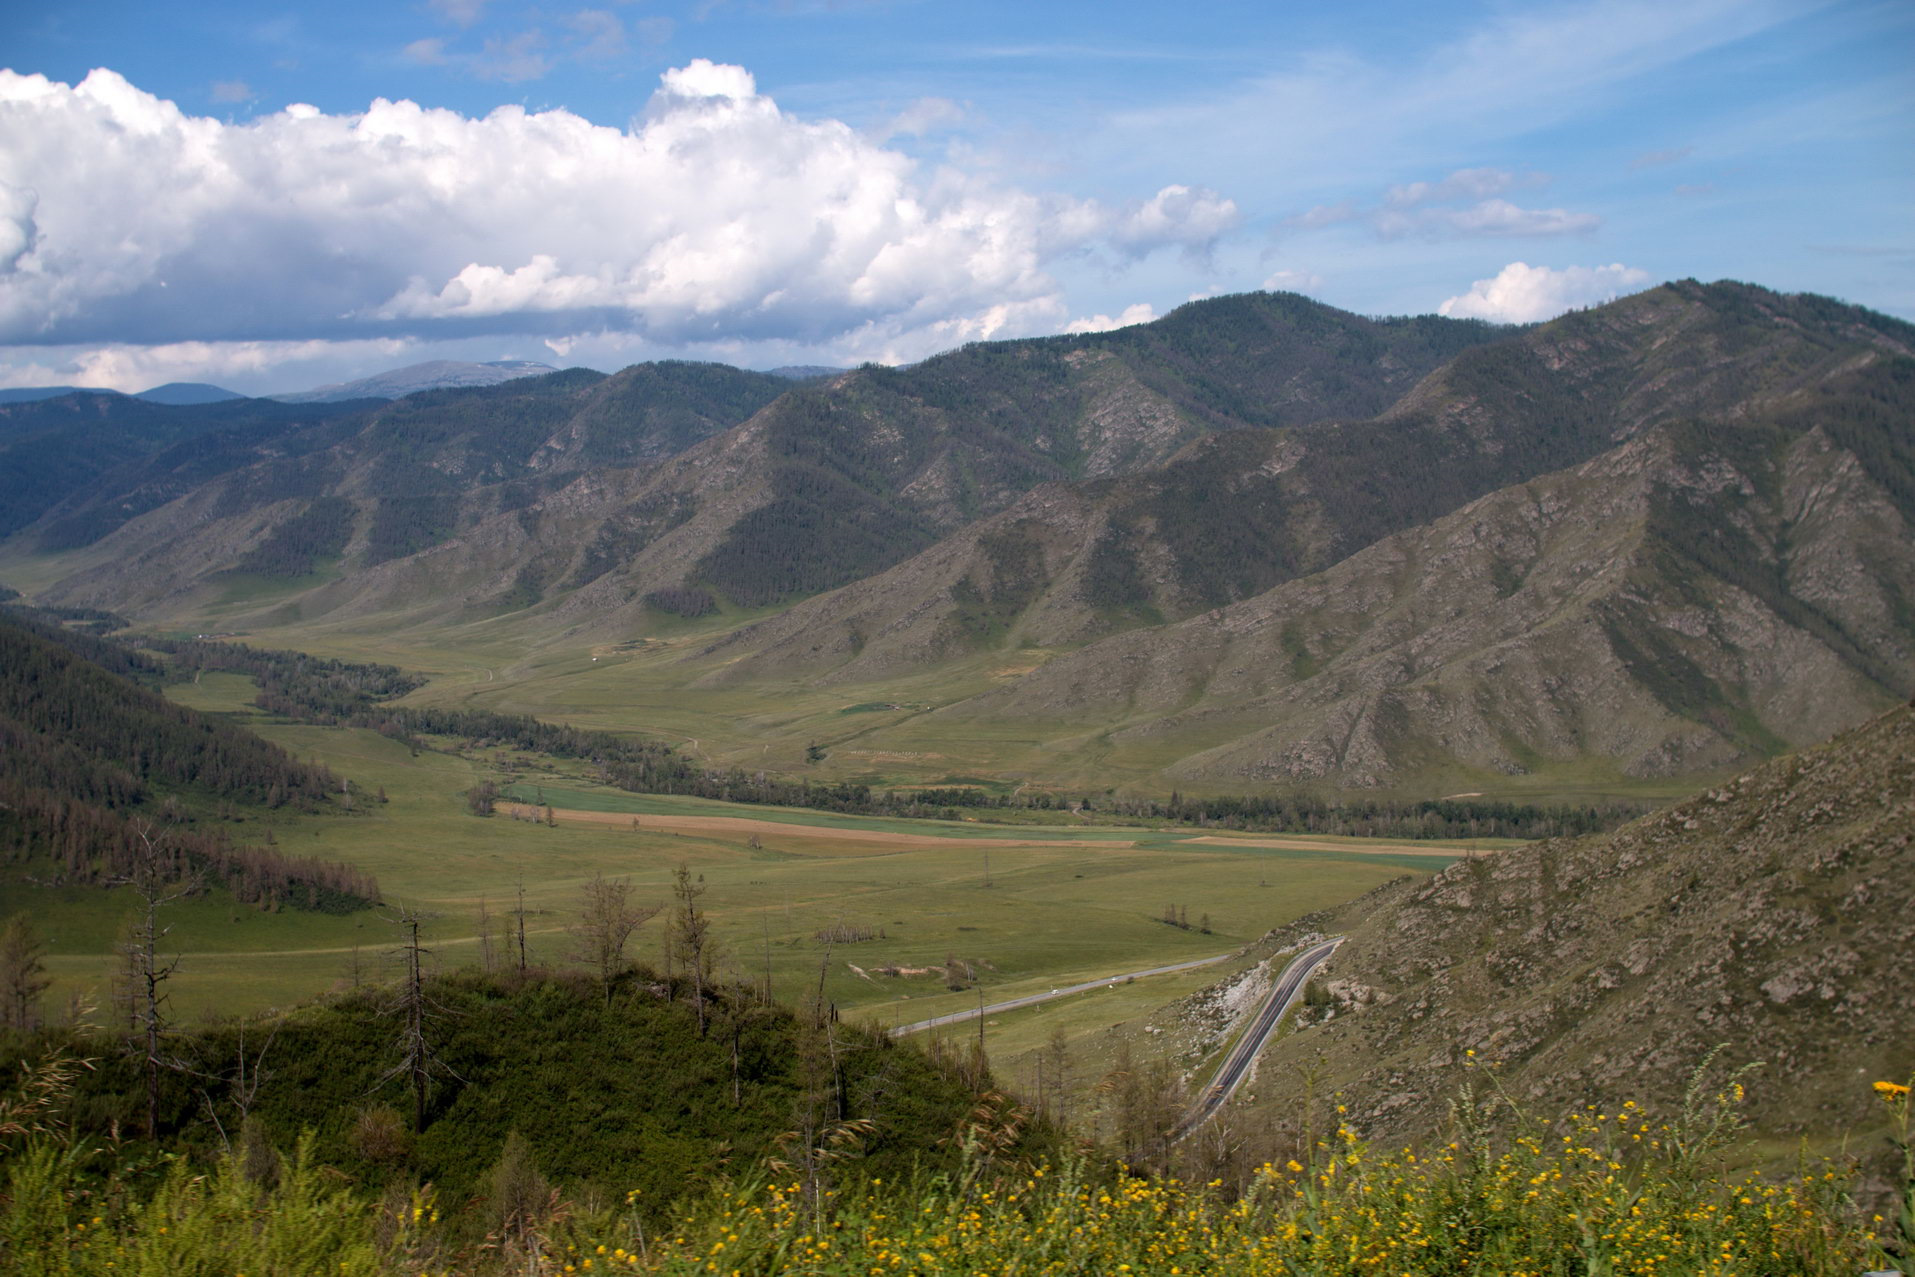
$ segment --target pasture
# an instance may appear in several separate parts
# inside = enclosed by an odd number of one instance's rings
[[[565,965],[577,948],[569,932],[583,885],[597,874],[629,881],[636,901],[665,907],[679,864],[701,876],[723,978],[770,985],[780,999],[797,1000],[821,987],[842,1013],[896,1025],[992,1001],[1135,969],[1230,952],[1294,917],[1343,901],[1402,873],[1438,870],[1460,847],[1084,825],[1044,826],[865,818],[627,793],[602,786],[558,760],[411,749],[373,732],[274,722],[250,708],[251,682],[240,675],[209,674],[170,693],[195,707],[234,715],[267,737],[352,779],[362,792],[353,812],[278,818],[269,833],[283,851],[349,862],[377,876],[388,904],[424,911],[435,962],[450,965],[516,961],[509,935],[522,900],[531,961]],[[343,916],[257,911],[215,893],[168,907],[166,950],[181,957],[169,989],[177,1017],[237,1014],[290,1004],[351,983],[379,980],[396,935],[384,909]],[[54,1006],[78,994],[109,1014],[114,939],[135,905],[126,891],[13,887],[0,912],[28,907],[49,943]],[[1216,978],[1214,969],[1154,978],[1009,1016],[1036,1045],[1055,1023],[1107,1026]],[[464,791],[485,779],[507,782],[506,795],[490,818],[469,814]],[[662,966],[663,914],[640,927],[629,950],[638,961]],[[234,828],[240,839],[265,839],[269,827],[250,821]],[[1189,927],[1166,925],[1165,908],[1174,905]]]

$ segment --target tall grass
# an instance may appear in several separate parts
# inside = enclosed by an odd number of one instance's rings
[[[1719,1175],[1663,1146],[1639,1157],[1639,1140],[1658,1140],[1656,1127],[1631,1108],[1617,1114],[1584,1113],[1554,1142],[1522,1136],[1500,1149],[1456,1143],[1429,1156],[1375,1150],[1344,1128],[1309,1161],[1263,1166],[1248,1192],[1225,1195],[1220,1184],[1090,1176],[1082,1167],[1042,1168],[997,1183],[856,1184],[813,1211],[793,1183],[753,1182],[719,1195],[661,1247],[640,1254],[630,1242],[571,1254],[573,1264],[665,1273],[951,1274],[1184,1273],[1263,1275],[1286,1274],[1719,1275],[1855,1274],[1871,1256],[1872,1242],[1854,1222],[1841,1173],[1822,1168],[1781,1183]]]
[[[58,1119],[58,1101],[82,1062],[54,1055],[28,1068],[15,1094],[0,1101],[0,1269],[28,1277],[245,1277],[381,1277],[429,1273],[874,1274],[1033,1274],[1398,1275],[1846,1277],[1909,1254],[1915,1166],[1908,1149],[1909,1089],[1877,1082],[1896,1126],[1898,1202],[1865,1223],[1848,1196],[1848,1172],[1823,1162],[1778,1181],[1726,1171],[1740,1132],[1741,1081],[1700,1089],[1666,1121],[1629,1102],[1610,1112],[1589,1107],[1548,1122],[1522,1119],[1509,1135],[1484,1119],[1497,1088],[1464,1087],[1451,1141],[1427,1153],[1374,1148],[1344,1125],[1283,1163],[1258,1167],[1246,1188],[1141,1176],[1085,1160],[1034,1166],[1011,1157],[1021,1113],[1007,1103],[981,1105],[952,1137],[965,1156],[956,1170],[887,1182],[834,1155],[816,1175],[776,1161],[704,1195],[665,1232],[647,1232],[633,1192],[619,1205],[570,1204],[540,1187],[507,1213],[483,1197],[442,1218],[430,1185],[372,1198],[314,1160],[309,1137],[285,1157],[243,1147],[203,1168],[173,1154],[134,1156],[127,1145],[86,1146]]]
[[[444,1237],[429,1192],[380,1203],[364,1199],[297,1150],[265,1178],[233,1155],[202,1171],[177,1160],[149,1172],[144,1193],[125,1175],[89,1176],[79,1149],[42,1138],[10,1158],[0,1222],[0,1266],[27,1276],[133,1274],[167,1277],[348,1274],[632,1272],[666,1274],[1362,1274],[1851,1275],[1886,1257],[1854,1216],[1840,1171],[1816,1167],[1782,1183],[1722,1175],[1671,1129],[1627,1105],[1617,1113],[1578,1113],[1550,1140],[1523,1135],[1498,1147],[1461,1139],[1427,1156],[1373,1149],[1345,1128],[1318,1145],[1309,1161],[1264,1166],[1240,1195],[1210,1184],[1103,1174],[1082,1164],[1014,1169],[974,1162],[961,1172],[895,1184],[851,1175],[809,1194],[795,1176],[749,1178],[712,1193],[663,1236],[647,1236],[636,1210],[550,1206],[539,1228],[453,1246]]]

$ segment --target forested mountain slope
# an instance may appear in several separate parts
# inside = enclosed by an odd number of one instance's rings
[[[146,862],[161,867],[169,883],[197,873],[205,886],[225,886],[244,902],[346,911],[376,902],[378,889],[369,877],[344,866],[284,856],[275,847],[237,845],[224,827],[224,817],[288,806],[317,809],[342,783],[325,769],[298,762],[280,748],[238,727],[173,704],[133,679],[158,677],[159,665],[118,645],[76,634],[14,609],[0,609],[0,905],[12,883],[115,885],[134,878]]]
[[[1136,625],[1187,617],[1325,570],[1384,537],[1420,527],[1492,492],[1598,457],[1660,423],[1700,419],[1740,437],[1751,421],[1773,422],[1784,435],[1811,429],[1818,402],[1828,410],[1832,444],[1882,460],[1875,479],[1899,493],[1908,461],[1882,452],[1904,447],[1915,402],[1901,389],[1915,328],[1815,297],[1786,297],[1741,285],[1684,284],[1661,288],[1465,351],[1427,378],[1390,411],[1370,421],[1327,421],[1296,429],[1221,432],[1190,444],[1161,466],[1096,482],[1040,488],[995,517],[974,524],[893,569],[738,633],[714,650],[730,661],[716,677],[737,682],[799,673],[851,682],[887,677],[980,649],[1067,646]]]
[[[287,541],[328,549],[345,580],[300,600],[305,615],[417,609],[427,615],[494,613],[542,602],[607,627],[636,624],[643,609],[696,614],[724,601],[749,608],[820,591],[883,569],[1044,482],[1116,474],[1158,463],[1195,438],[1224,427],[1300,425],[1321,417],[1379,412],[1456,352],[1502,335],[1483,323],[1437,319],[1366,320],[1290,295],[1252,295],[1193,304],[1154,324],[1107,334],[975,345],[900,371],[871,367],[804,385],[754,373],[783,394],[747,423],[701,444],[681,431],[658,451],[589,451],[589,467],[539,447],[559,429],[551,402],[525,397],[541,378],[446,401],[443,425],[413,421],[436,396],[414,396],[352,437],[300,458],[265,458],[134,522],[112,546],[122,561],[63,582],[50,601],[106,600],[137,613],[168,606],[233,567],[291,577],[305,560],[278,550]]]
[[[1582,465],[1500,491],[1434,523],[1389,537],[1319,573],[1173,625],[1131,631],[1069,653],[993,690],[913,721],[913,738],[1012,725],[1062,740],[1097,733],[1113,766],[1169,757],[1169,779],[1231,789],[1273,783],[1480,788],[1483,778],[1572,769],[1591,759],[1638,779],[1718,770],[1819,740],[1915,692],[1915,445],[1915,360],[1884,356],[1753,421],[1660,425]],[[880,730],[859,742],[869,748],[909,748]]]
[[[48,600],[113,597],[134,613],[216,595],[230,573],[296,582],[322,568],[347,577],[454,539],[492,515],[510,520],[575,478],[649,467],[744,420],[789,387],[784,379],[716,365],[667,362],[634,366],[610,377],[584,370],[518,379],[493,387],[423,392],[389,404],[366,405],[304,430],[210,433],[121,469],[62,503],[21,536],[49,550],[102,542],[113,560],[63,584]],[[317,411],[268,405],[280,413]]]
[[[171,451],[180,458],[177,480],[165,496],[148,495],[132,514],[155,507],[222,471],[193,472],[183,462],[219,446],[206,443],[209,438],[245,439],[260,442],[313,427],[350,410],[350,405],[293,406],[248,399],[178,406],[124,395],[75,392],[49,399],[0,404],[0,539],[15,533],[60,508],[97,509],[128,497],[129,478],[150,458]],[[93,539],[129,516],[123,510],[100,524],[100,531],[77,540],[70,529],[34,537],[34,543],[54,550]]]

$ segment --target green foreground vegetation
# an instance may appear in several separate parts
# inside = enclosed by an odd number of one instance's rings
[[[310,1133],[280,1153],[252,1127],[233,1149],[202,1164],[175,1154],[147,1160],[82,1139],[64,1117],[75,1074],[71,1062],[42,1067],[0,1116],[5,1149],[0,1258],[19,1274],[302,1274],[555,1273],[909,1274],[1100,1273],[1507,1275],[1652,1274],[1834,1277],[1889,1263],[1915,1246],[1907,1088],[1877,1084],[1900,1123],[1904,1180],[1898,1219],[1860,1219],[1839,1168],[1806,1163],[1782,1183],[1731,1174],[1739,1087],[1703,1093],[1665,1120],[1634,1107],[1525,1121],[1512,1138],[1493,1138],[1479,1115],[1499,1097],[1465,1083],[1453,1139],[1424,1155],[1371,1148],[1342,1126],[1232,1180],[1137,1175],[1091,1156],[1048,1157],[1032,1139],[1029,1113],[988,1092],[932,1154],[903,1170],[874,1165],[858,1147],[879,1125],[859,1120],[796,1128],[777,1139],[778,1155],[725,1172],[660,1213],[638,1184],[621,1194],[579,1196],[552,1189],[526,1140],[508,1135],[492,1165],[464,1195],[403,1175],[341,1172]],[[361,1118],[359,1148],[395,1161],[409,1157],[403,1137]],[[648,1174],[649,1154],[623,1164],[633,1176]]]

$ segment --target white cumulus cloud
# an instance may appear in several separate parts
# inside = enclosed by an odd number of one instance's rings
[[[1129,210],[1116,224],[1113,237],[1120,243],[1144,253],[1169,244],[1200,252],[1208,249],[1222,235],[1237,226],[1242,219],[1236,203],[1212,190],[1178,184],[1164,187],[1150,199]]]
[[[1280,269],[1262,281],[1261,288],[1267,291],[1283,291],[1299,293],[1315,293],[1325,282],[1322,276],[1312,272],[1294,269]]]
[[[481,118],[382,98],[360,113],[335,115],[301,104],[239,124],[192,116],[103,69],[74,86],[0,70],[0,343],[45,346],[385,339],[452,340],[503,332],[543,338],[624,331],[651,343],[794,342],[921,355],[927,342],[1054,330],[1068,315],[1049,262],[1088,249],[1130,259],[1164,246],[1200,253],[1240,221],[1236,204],[1213,190],[1172,184],[1126,208],[1018,189],[953,165],[929,166],[831,119],[805,120],[782,111],[743,68],[699,60],[670,70],[628,128],[600,126],[567,111],[502,107]],[[498,75],[518,75],[543,53],[533,46],[496,49]],[[448,56],[437,44],[409,51],[416,61]],[[612,31],[596,18],[581,33]],[[478,7],[447,4],[449,18]]]
[[[1595,267],[1574,266],[1561,269],[1535,267],[1519,261],[1505,266],[1494,278],[1475,281],[1468,292],[1445,300],[1438,309],[1441,315],[1462,318],[1479,318],[1501,322],[1526,323],[1552,318],[1573,308],[1603,303],[1646,286],[1652,280],[1648,272],[1618,263]]]
[[[1101,332],[1151,322],[1158,316],[1150,303],[1136,303],[1127,307],[1115,318],[1102,313],[1074,320],[1065,326],[1064,332],[1074,334]]]

